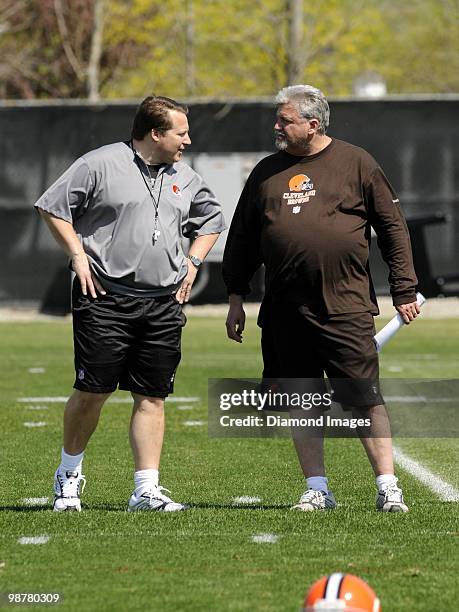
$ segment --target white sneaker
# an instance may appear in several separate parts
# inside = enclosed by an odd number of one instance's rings
[[[163,487],[160,486],[145,490],[138,495],[135,490],[129,501],[128,508],[128,512],[141,511],[176,512],[179,511],[183,511],[189,508],[187,505],[175,502],[165,495],[164,495],[163,491],[171,492]]]
[[[320,490],[308,489],[301,497],[298,503],[291,508],[291,510],[309,511],[322,510],[333,510],[336,506],[336,502],[332,492],[327,493]]]
[[[386,489],[377,492],[376,505],[377,510],[385,512],[408,512],[408,506],[404,502],[402,490],[394,483],[393,485],[389,485]]]
[[[53,506],[53,511],[57,512],[70,511],[76,511],[81,512],[81,505],[80,496],[84,489],[86,481],[85,476],[80,474],[76,471],[72,471],[60,472],[58,467],[55,473],[54,482],[54,490],[55,496]]]

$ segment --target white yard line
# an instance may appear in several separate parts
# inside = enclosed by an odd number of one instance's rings
[[[47,544],[50,538],[48,535],[42,535],[40,536],[27,537],[25,536],[18,539],[18,543],[23,545],[32,544],[36,545],[41,544]]]
[[[394,458],[398,465],[427,487],[438,496],[441,501],[448,502],[455,502],[459,501],[459,490],[426,468],[419,462],[406,455],[399,447],[394,446],[393,450]]]
[[[205,421],[197,420],[188,420],[190,421],[185,421],[184,424],[186,426],[201,426],[206,425],[206,423]]]
[[[35,405],[31,405],[29,406],[25,406],[25,409],[28,410],[35,410],[42,411],[47,410],[50,408],[47,406]]]
[[[200,397],[189,397],[171,396],[166,399],[166,402],[181,403],[196,402],[200,401]]]
[[[200,399],[200,397],[189,397],[174,396],[166,398],[166,403],[179,403],[198,402]],[[132,403],[132,397],[121,397],[119,398],[115,397],[111,397],[107,402],[114,403]]]
[[[262,501],[261,498],[257,497],[245,496],[241,496],[239,497],[235,497],[233,500],[233,504],[240,505],[238,504],[243,504],[248,505],[260,503]]]
[[[48,424],[45,422],[24,422],[23,425],[28,428],[44,427]]]
[[[458,401],[453,398],[428,398],[424,396],[385,396],[386,401],[409,403],[430,402],[441,403],[446,402],[448,403]],[[15,399],[19,403],[37,404],[44,403],[67,403],[68,397],[64,396],[51,396],[49,397],[22,397]],[[166,399],[166,403],[179,403],[183,404],[199,402],[201,398],[196,396],[189,397],[173,396]],[[132,398],[128,397],[112,397],[108,399],[108,403],[132,403]]]
[[[422,396],[390,396],[384,395],[384,399],[389,402],[408,403],[454,403],[458,401],[457,398],[430,397]]]
[[[49,497],[41,497],[39,498],[24,498],[22,501],[25,505],[30,506],[42,506],[47,505],[49,501]]]
[[[190,397],[173,396],[166,398],[166,403],[185,403],[198,402],[200,399],[200,397]],[[108,399],[108,403],[127,403],[131,404],[133,400],[131,397],[112,397]]]
[[[32,404],[37,403],[64,403],[68,401],[68,397],[60,396],[54,396],[52,397],[21,397],[16,400],[19,403],[28,403]]]
[[[64,403],[68,401],[68,397],[64,396],[53,396],[49,397],[25,397],[17,398],[17,403]],[[171,397],[166,399],[167,402],[184,403],[198,402],[200,399],[200,397],[182,397],[178,396],[176,397]],[[132,398],[128,397],[113,397],[109,398],[108,402],[113,403],[132,403]]]
[[[268,543],[272,544],[277,542],[279,538],[279,536],[271,533],[259,533],[261,534],[256,534],[251,537],[251,540],[256,543]]]

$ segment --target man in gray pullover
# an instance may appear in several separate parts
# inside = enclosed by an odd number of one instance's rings
[[[141,103],[134,118],[131,140],[105,146],[83,155],[34,203],[57,241],[67,253],[76,276],[73,288],[72,303],[76,378],[73,392],[64,410],[64,445],[54,481],[54,511],[81,511],[80,495],[86,482],[81,469],[85,448],[97,425],[103,404],[116,387],[132,392],[133,406],[129,435],[135,466],[135,487],[127,509],[172,512],[186,509],[186,505],[172,501],[159,484],[159,465],[164,433],[164,400],[172,390],[175,373],[180,360],[181,331],[186,321],[181,307],[188,299],[199,267],[225,226],[219,204],[202,178],[180,159],[190,142],[186,107],[166,97],[149,96]],[[192,239],[188,255],[182,251],[182,237]]]

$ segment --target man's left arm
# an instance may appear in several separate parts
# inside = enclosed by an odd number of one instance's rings
[[[410,238],[406,222],[401,209],[399,200],[392,187],[379,166],[372,171],[366,190],[368,207],[369,221],[375,230],[382,255],[389,268],[389,279],[390,289],[394,306],[401,315],[405,323],[409,323],[421,312],[416,300],[416,293],[417,277],[414,269]]]
[[[198,267],[192,263],[191,257],[199,259],[202,262],[210,251],[217,240],[219,236],[219,233],[213,233],[199,236],[195,239],[190,248],[187,261],[188,267],[188,272],[176,294],[177,301],[181,304],[188,302],[191,294],[191,289],[197,275]]]
[[[203,262],[217,240],[220,234],[226,227],[220,204],[213,193],[201,177],[196,174],[191,185],[194,195],[190,208],[188,221],[184,229],[184,235],[192,240],[187,259],[188,272],[176,294],[177,301],[182,304],[189,301],[192,286],[195,280],[199,268],[193,264],[191,258],[196,258]]]

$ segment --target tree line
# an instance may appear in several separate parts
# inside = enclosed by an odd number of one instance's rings
[[[0,0],[0,99],[87,98],[94,101],[103,98],[138,98],[152,91],[177,98],[270,96],[286,84],[306,82],[322,88],[328,96],[352,95],[355,80],[366,73],[376,73],[386,82],[388,93],[450,93],[459,91],[459,0],[296,0]]]

